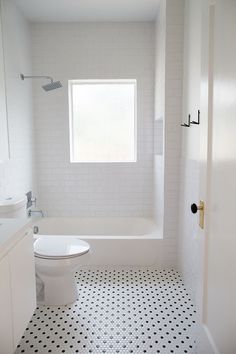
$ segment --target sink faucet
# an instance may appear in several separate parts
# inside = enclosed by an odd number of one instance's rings
[[[34,211],[30,209],[28,211],[28,217],[30,217],[34,214],[40,214],[42,218],[43,216],[44,218],[44,214],[42,210],[34,210]]]

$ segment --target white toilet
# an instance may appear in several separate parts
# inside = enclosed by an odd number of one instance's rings
[[[37,239],[34,244],[36,271],[37,274],[43,283],[44,289],[43,288],[44,297],[41,303],[45,305],[64,305],[75,302],[77,298],[77,290],[75,276],[75,272],[80,263],[81,256],[89,252],[90,247],[88,243],[79,239],[75,236],[56,236],[42,236]]]
[[[77,297],[77,293],[75,276],[75,272],[79,265],[80,264],[81,256],[89,252],[90,247],[88,243],[79,239],[75,236],[56,236],[41,236],[35,241],[34,246],[35,255],[36,273],[43,285],[43,297],[41,303],[45,305],[65,305],[74,302]],[[0,218],[27,218],[27,200],[26,196],[13,197],[0,198]]]

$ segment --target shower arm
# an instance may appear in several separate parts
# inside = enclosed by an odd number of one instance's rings
[[[54,82],[52,77],[48,76],[26,76],[22,74],[20,74],[20,76],[22,80],[27,79],[46,79],[51,80],[51,84],[52,83]]]

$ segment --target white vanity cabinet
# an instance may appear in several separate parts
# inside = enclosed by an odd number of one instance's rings
[[[0,354],[4,354],[4,353],[8,354],[13,353],[13,346],[12,323],[11,299],[10,273],[9,262],[7,257],[4,257],[0,262]]]
[[[11,281],[11,289],[12,293],[11,295],[12,301],[13,329],[14,347],[16,347],[36,307],[36,293],[35,270],[33,246],[33,239],[32,232],[28,231],[23,239],[19,242],[16,245],[9,254],[9,258]]]
[[[9,251],[0,261],[0,354],[13,354],[14,351],[36,307],[35,267],[34,263],[33,240],[32,231],[24,232],[23,236]]]

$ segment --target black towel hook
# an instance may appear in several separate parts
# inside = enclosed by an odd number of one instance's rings
[[[180,125],[183,127],[190,127],[190,125],[191,121],[190,123],[191,116],[189,113],[188,118],[188,124],[186,123]]]
[[[190,124],[192,124],[199,125],[200,123],[200,110],[198,110],[198,120],[196,121],[191,121]]]

